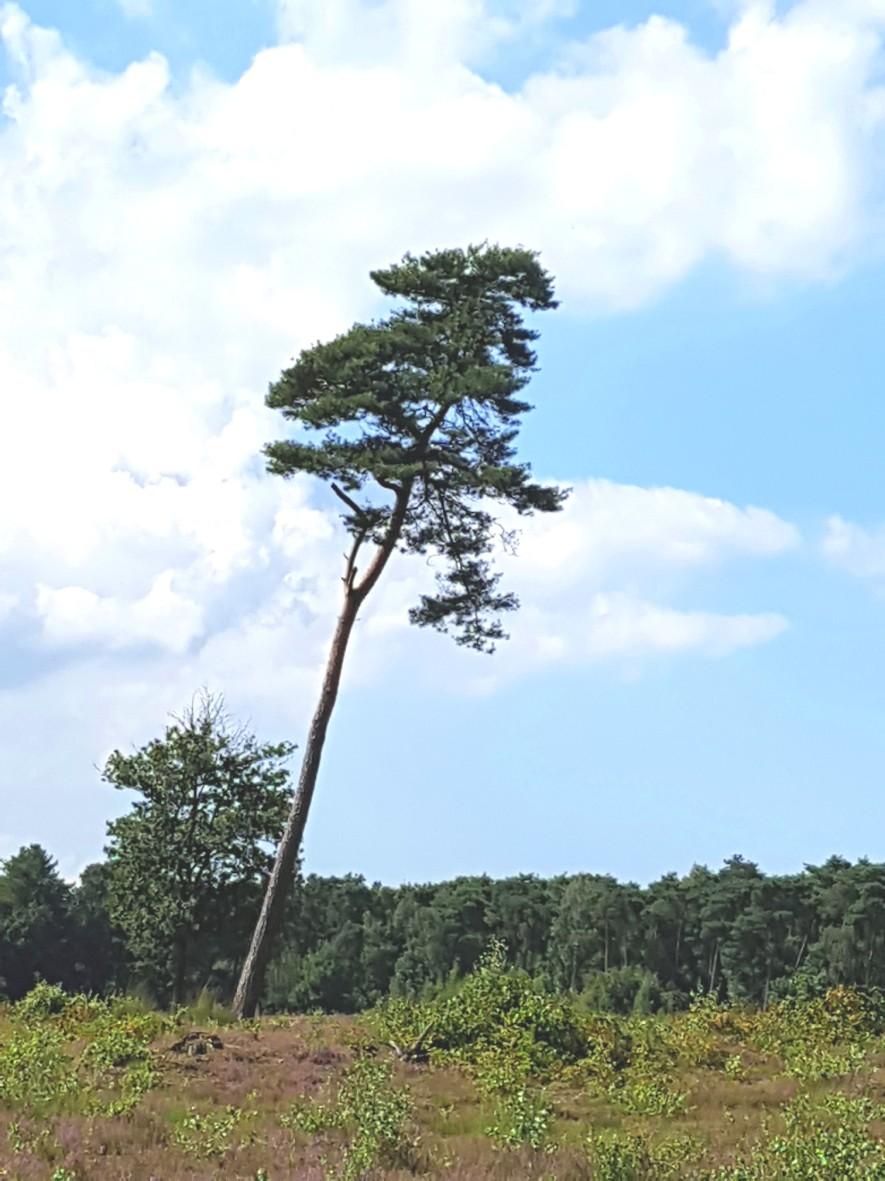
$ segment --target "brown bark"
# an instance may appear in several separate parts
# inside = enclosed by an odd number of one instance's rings
[[[240,1018],[253,1016],[257,1005],[272,944],[293,877],[297,855],[302,843],[304,830],[314,791],[327,729],[337,695],[346,649],[359,603],[349,587],[337,622],[317,706],[309,730],[299,780],[284,832],[277,853],[249,950],[245,959],[233,1003],[234,1012]]]
[[[328,726],[335,705],[348,643],[359,608],[377,581],[394,549],[402,528],[411,489],[409,484],[398,490],[396,503],[383,542],[378,547],[362,580],[357,584],[355,562],[362,539],[358,536],[348,558],[344,581],[344,602],[336,624],[318,701],[309,729],[298,784],[282,838],[280,842],[262,906],[240,976],[233,1003],[234,1012],[240,1018],[252,1017],[256,1011],[272,946],[291,884],[315,787]]]

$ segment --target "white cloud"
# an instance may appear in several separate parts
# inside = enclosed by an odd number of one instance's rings
[[[55,589],[40,585],[37,589],[37,610],[43,621],[45,638],[61,645],[88,642],[107,645],[111,649],[154,642],[174,653],[182,653],[203,630],[203,613],[199,604],[176,591],[173,585],[174,572],[170,570],[158,574],[145,595],[133,601],[125,602],[112,596],[101,596],[80,587],[66,587]]]
[[[767,276],[828,274],[863,240],[879,210],[868,204],[882,124],[883,92],[876,84],[885,15],[881,3],[801,2],[779,17],[771,3],[743,3],[735,15],[726,49],[713,56],[692,43],[684,25],[657,16],[638,26],[613,28],[566,49],[557,68],[529,78],[520,94],[505,94],[462,67],[544,10],[544,6],[494,6],[468,0],[441,6],[406,0],[367,5],[356,0],[280,0],[282,32],[298,40],[307,60],[339,72],[338,103],[348,93],[383,137],[368,135],[378,167],[413,191],[423,173],[434,187],[425,209],[445,209],[447,222],[464,233],[523,238],[543,248],[570,299],[617,306],[639,303],[686,273],[705,256],[723,255],[751,273]],[[335,149],[367,143],[357,126],[340,127],[333,115]],[[360,198],[376,204],[374,185],[358,163]],[[470,182],[470,208],[457,198],[452,179]],[[411,233],[424,242],[433,232],[415,221]],[[374,115],[373,100],[384,95],[386,105]],[[408,145],[411,166],[396,149]],[[401,84],[390,89],[391,71]]]
[[[601,579],[625,579],[643,570],[660,572],[662,567],[693,568],[734,556],[770,556],[799,544],[797,528],[768,511],[753,507],[743,509],[722,500],[674,488],[647,488],[591,479],[575,487],[564,511],[549,518],[536,517],[522,525],[518,559],[513,572],[533,584],[551,582],[560,587],[566,584],[583,586]]]
[[[747,274],[824,275],[850,258],[878,217],[872,158],[883,110],[875,79],[885,18],[879,6],[803,0],[780,18],[754,4],[741,11],[724,52],[707,56],[675,22],[657,19],[564,49],[561,63],[512,94],[486,81],[476,67],[482,56],[570,5],[551,0],[486,6],[477,0],[312,3],[280,8],[289,41],[266,51],[231,85],[200,74],[173,89],[168,64],[155,53],[115,74],[92,69],[14,4],[0,4],[0,36],[13,78],[0,115],[0,548],[3,564],[0,627],[15,613],[16,643],[56,662],[48,674],[19,669],[0,687],[0,744],[18,755],[23,791],[65,781],[74,760],[85,765],[110,743],[148,738],[161,718],[203,683],[228,691],[235,713],[259,708],[290,732],[311,699],[339,594],[340,530],[304,482],[264,477],[259,451],[280,427],[262,401],[265,385],[298,349],[376,311],[368,270],[414,250],[487,238],[539,247],[567,303],[613,309],[651,298],[706,257],[726,256]],[[641,489],[594,481],[579,485],[563,516],[526,525],[520,558],[506,572],[525,603],[494,665],[517,676],[542,663],[638,660],[659,653],[714,655],[773,638],[780,618],[682,611],[678,599],[692,571],[728,559],[764,559],[797,543],[794,528],[773,515],[672,489]],[[348,677],[375,678],[397,654],[406,610],[430,573],[420,562],[395,567],[362,627]],[[34,717],[55,736],[36,756],[21,717]],[[462,678],[468,657],[430,636],[434,668],[444,650]]]
[[[846,521],[837,514],[828,519],[821,545],[824,556],[833,564],[858,577],[878,581],[885,581],[885,527],[871,529]]]
[[[271,601],[293,563],[301,568],[299,592],[309,606],[337,592],[310,571],[337,543],[332,525],[306,498],[305,486],[263,479],[258,451],[278,426],[260,399],[264,383],[299,346],[334,331],[372,307],[364,271],[411,246],[495,236],[541,244],[572,294],[617,305],[652,290],[709,247],[704,226],[732,227],[768,226],[774,267],[790,267],[792,234],[800,234],[802,263],[834,244],[825,212],[809,212],[821,190],[802,170],[802,200],[785,200],[781,220],[741,196],[747,161],[736,157],[720,176],[722,135],[765,100],[768,120],[813,169],[821,151],[797,131],[819,126],[817,102],[840,98],[826,115],[844,152],[824,161],[827,175],[848,177],[860,160],[839,133],[868,98],[875,18],[862,10],[837,19],[809,0],[780,21],[751,6],[735,26],[730,49],[708,60],[675,24],[659,20],[610,32],[572,50],[570,68],[530,80],[521,94],[506,94],[457,62],[480,28],[501,39],[543,14],[544,5],[487,9],[473,0],[443,7],[391,0],[381,6],[309,4],[301,9],[303,43],[268,49],[233,86],[198,77],[183,94],[172,94],[167,64],[155,54],[114,76],[93,71],[10,3],[0,8],[0,33],[18,81],[5,95],[6,122],[0,127],[0,324],[0,388],[9,390],[0,442],[4,594],[36,610],[46,643],[156,644],[178,650],[227,626],[237,593],[225,588],[246,578],[256,602]],[[525,535],[519,575],[531,597],[553,580],[615,589],[644,566],[692,566],[713,552],[763,554],[780,547],[791,528],[769,515],[670,490],[625,489],[598,483],[579,488],[568,514]],[[788,95],[771,89],[766,71],[779,46],[795,71],[797,50],[809,76]],[[752,200],[762,202],[784,160],[776,145],[758,158]],[[377,62],[360,62],[350,52],[367,38],[380,21],[390,52]],[[431,20],[438,35],[436,65],[422,60],[420,47]],[[752,119],[742,142],[748,152],[757,148]],[[28,441],[40,439],[39,465]]]
[[[769,558],[795,549],[801,541],[797,529],[771,512],[754,507],[740,508],[725,501],[674,488],[644,488],[591,479],[576,487],[565,510],[551,518],[535,518],[526,523],[516,557],[503,559],[507,577],[515,585],[529,612],[512,622],[514,649],[508,676],[521,664],[635,662],[644,658],[683,653],[717,656],[772,640],[787,628],[787,620],[778,614],[729,614],[684,610],[662,601],[679,595],[693,571],[741,558]]]
[[[683,611],[661,606],[624,594],[598,594],[593,598],[578,640],[576,654],[579,658],[583,650],[592,658],[633,657],[691,651],[712,656],[723,656],[739,649],[770,641],[782,633],[788,625],[783,617],[774,613],[730,615],[692,611]]]
[[[167,64],[155,54],[114,76],[93,72],[10,4],[0,10],[3,40],[20,76],[4,98],[8,122],[0,140],[2,222],[9,325],[33,324],[42,309],[47,333],[61,333],[73,318],[83,332],[101,332],[109,325],[201,360],[208,375],[262,383],[273,363],[304,342],[337,327],[367,306],[366,270],[413,248],[490,237],[539,246],[569,301],[627,307],[654,295],[706,257],[724,255],[746,270],[765,275],[821,275],[846,261],[878,218],[875,159],[882,123],[882,90],[875,84],[885,17],[880,6],[803,0],[779,18],[763,5],[748,5],[734,22],[728,47],[714,57],[692,44],[683,26],[660,18],[608,31],[564,52],[560,67],[529,79],[520,93],[506,93],[464,65],[479,44],[501,40],[542,9],[513,4],[502,15],[473,0],[434,5],[415,0],[309,2],[286,5],[285,26],[304,40],[265,50],[235,85],[197,77],[182,94],[172,94]]]
[[[130,18],[143,18],[151,16],[154,10],[154,5],[153,0],[117,0],[117,3],[124,15]]]
[[[801,543],[797,528],[770,512],[754,507],[741,508],[724,501],[673,488],[646,488],[592,479],[578,484],[560,514],[504,521],[521,531],[516,555],[498,554],[506,587],[519,593],[521,610],[504,621],[510,636],[491,661],[467,664],[463,656],[437,652],[427,661],[434,680],[440,681],[442,660],[451,686],[493,689],[544,666],[607,664],[636,671],[647,659],[678,655],[716,657],[773,640],[787,628],[788,621],[778,613],[734,614],[680,609],[677,602],[694,572],[739,559],[765,559],[788,553]],[[366,637],[358,659],[375,671],[378,660],[401,656],[414,664],[417,640],[407,621],[408,609],[431,583],[432,569],[419,562],[399,560],[380,589],[365,624]],[[379,651],[373,661],[370,639]]]
[[[512,42],[554,19],[574,14],[578,0],[451,0],[445,5],[428,5],[421,0],[382,0],[371,4],[360,0],[277,0],[278,28],[281,40],[304,41],[312,53],[324,60],[368,63],[393,62],[409,70],[419,61],[437,68],[442,60],[447,65],[453,61],[478,62],[496,46]]]

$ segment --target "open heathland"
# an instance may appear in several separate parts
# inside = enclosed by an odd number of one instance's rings
[[[693,1178],[697,1181],[869,1181],[885,1175],[885,1009],[877,996],[836,988],[814,998],[779,1000],[764,1010],[723,1006],[699,995],[685,1013],[626,1017],[588,1012],[574,999],[542,993],[526,974],[507,968],[502,947],[494,946],[460,984],[427,1001],[391,1000],[360,1016],[298,1015],[236,1022],[209,1001],[168,1013],[153,1011],[128,997],[106,1000],[71,995],[45,983],[0,1013],[0,1177],[57,1180],[245,1178],[255,1181],[384,1178],[536,1178],[551,1181]]]

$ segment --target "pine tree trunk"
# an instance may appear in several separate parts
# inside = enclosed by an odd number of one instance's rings
[[[248,954],[244,961],[233,1003],[234,1012],[241,1019],[255,1014],[274,937],[278,928],[294,871],[316,782],[328,724],[336,701],[346,649],[362,596],[347,586],[344,604],[335,629],[317,706],[310,726],[297,788],[276,857]]]
[[[175,939],[174,977],[173,984],[173,1005],[179,1006],[185,1003],[185,992],[187,949],[187,934],[180,929]]]
[[[241,1019],[255,1015],[274,938],[279,926],[301,844],[316,782],[327,730],[337,697],[346,650],[359,608],[377,582],[394,550],[402,530],[410,499],[413,482],[410,478],[398,488],[392,513],[383,539],[377,547],[363,578],[357,583],[355,562],[367,530],[357,533],[350,553],[344,578],[344,603],[338,618],[326,666],[319,698],[308,733],[299,780],[286,826],[277,853],[249,950],[243,965],[233,1004],[234,1013]]]
[[[609,941],[608,920],[607,917],[604,921],[604,972],[607,973],[609,969]]]
[[[681,967],[681,944],[683,925],[681,920],[677,927],[674,960],[673,983],[675,984],[679,978]]]

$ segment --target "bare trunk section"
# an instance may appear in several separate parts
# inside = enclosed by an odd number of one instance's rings
[[[403,526],[413,483],[408,481],[396,490],[396,502],[383,540],[376,550],[363,578],[357,583],[356,559],[366,534],[365,530],[357,534],[348,559],[344,579],[344,602],[335,629],[317,706],[310,725],[298,784],[284,832],[280,842],[260,913],[242,970],[233,1003],[234,1012],[241,1019],[255,1014],[274,937],[277,931],[298,855],[315,786],[327,730],[337,696],[347,646],[359,608],[378,580],[395,548]]]
[[[272,945],[291,883],[317,778],[328,725],[336,701],[346,649],[361,600],[349,585],[345,591],[345,600],[336,625],[318,702],[309,730],[296,791],[268,884],[249,950],[244,961],[233,1003],[234,1012],[240,1018],[253,1016],[257,1006]]]
[[[186,971],[187,957],[187,932],[180,928],[175,937],[175,947],[173,993],[173,1005],[178,1006],[185,1004]]]

